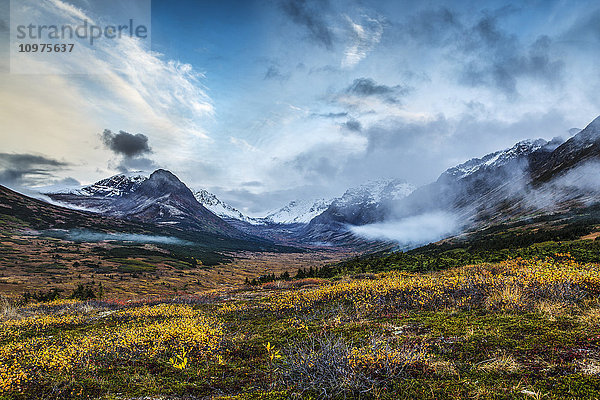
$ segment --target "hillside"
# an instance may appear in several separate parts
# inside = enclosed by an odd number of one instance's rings
[[[34,397],[88,398],[251,399],[345,399],[455,399],[494,398],[598,399],[599,390],[600,286],[598,266],[579,263],[564,254],[547,260],[517,260],[458,268],[432,274],[393,273],[353,277],[338,281],[310,279],[266,285],[261,288],[211,292],[193,297],[123,303],[109,299],[71,300],[23,306],[4,300],[0,308],[0,398],[27,399]]]

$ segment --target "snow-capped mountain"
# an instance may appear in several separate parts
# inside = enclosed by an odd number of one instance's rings
[[[415,190],[414,186],[402,180],[392,179],[394,180],[380,180],[372,181],[357,187],[349,189],[339,198],[335,199],[324,212],[312,219],[301,235],[314,242],[321,242],[356,245],[361,245],[357,239],[349,230],[349,225],[362,225],[381,220],[386,214],[390,203],[404,198]]]
[[[148,177],[137,175],[130,176],[122,174],[103,180],[79,190],[66,193],[47,193],[49,197],[61,203],[89,209],[106,215],[160,225],[166,225],[186,230],[222,234],[234,237],[243,236],[240,232],[199,203],[190,189],[169,171],[160,169],[155,171]]]
[[[315,217],[319,215],[327,209],[333,200],[320,199],[312,201],[292,201],[287,205],[276,211],[269,213],[263,220],[267,222],[278,224],[286,224],[307,223]]]
[[[225,219],[233,219],[246,222],[255,225],[264,223],[259,219],[246,216],[241,212],[232,206],[222,201],[215,195],[203,189],[201,189],[193,193],[198,202],[218,216]]]
[[[335,199],[332,203],[338,208],[354,206],[360,204],[364,206],[380,203],[386,201],[397,200],[405,197],[415,190],[415,186],[404,181],[396,179],[390,180],[378,180],[370,181],[365,184],[349,189],[344,193],[342,197]]]
[[[282,208],[267,215],[263,220],[271,223],[282,224],[287,224],[308,223],[333,207],[338,211],[343,210],[349,211],[351,209],[362,208],[379,205],[382,202],[400,199],[411,193],[416,188],[412,185],[400,180],[374,180],[353,188],[348,189],[341,197],[328,200],[326,199],[319,199],[311,201],[292,201],[287,205]]]
[[[62,191],[52,192],[58,194],[70,194],[84,196],[115,197],[120,197],[126,194],[134,192],[139,187],[141,183],[148,179],[148,176],[143,175],[139,172],[132,172],[134,173],[119,174],[99,181],[93,184],[82,187],[78,189],[71,189]]]
[[[502,167],[513,161],[529,155],[547,146],[549,142],[543,139],[527,140],[519,142],[510,148],[492,153],[480,158],[474,158],[464,163],[446,170],[442,175],[446,175],[455,179],[463,179],[485,169],[497,169]]]

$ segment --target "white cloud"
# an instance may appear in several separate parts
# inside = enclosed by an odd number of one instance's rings
[[[344,52],[344,57],[341,64],[342,68],[349,68],[354,66],[364,59],[371,50],[380,42],[383,32],[383,26],[378,20],[364,16],[364,21],[362,25],[353,21],[349,16],[345,16],[350,27],[351,35],[351,43],[346,48]]]
[[[153,156],[159,164],[166,164],[173,168],[186,161],[180,158],[182,148],[189,151],[212,141],[205,128],[215,113],[212,101],[201,82],[205,77],[189,64],[167,59],[164,55],[149,50],[147,44],[136,38],[124,37],[118,40],[99,41],[92,46],[80,46],[79,52],[63,56],[60,68],[70,68],[74,71],[88,71],[89,75],[64,75],[48,74],[32,76],[0,74],[0,84],[3,88],[0,98],[0,104],[7,104],[0,111],[0,121],[14,133],[23,132],[27,136],[13,136],[3,141],[7,151],[37,151],[55,157],[73,159],[74,169],[81,169],[81,174],[75,177],[84,182],[95,179],[89,171],[106,166],[111,155],[101,148],[98,135],[106,128],[147,134],[155,151]],[[75,18],[92,19],[86,12],[60,0],[44,1],[43,8],[25,0],[22,7],[33,6],[43,20],[70,21]],[[39,59],[32,62],[31,67],[41,72],[57,66]],[[100,169],[96,177],[113,172]]]
[[[442,212],[434,212],[406,218],[401,220],[385,222],[361,226],[354,226],[350,228],[355,234],[370,239],[376,239],[391,240],[407,246],[415,246],[439,240],[458,231],[459,225],[456,217],[450,214]]]
[[[71,18],[75,18],[81,20],[87,20],[93,23],[93,20],[85,14],[85,12],[79,8],[76,7],[71,4],[64,2],[60,0],[51,0],[46,4],[51,4],[57,9],[63,12]]]

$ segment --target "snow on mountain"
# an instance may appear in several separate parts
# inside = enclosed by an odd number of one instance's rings
[[[365,184],[347,190],[341,198],[335,199],[333,203],[338,207],[345,207],[357,204],[367,205],[380,203],[383,201],[398,200],[407,196],[415,190],[415,186],[404,181],[394,179],[392,180],[378,180],[370,181]]]
[[[248,217],[232,206],[218,199],[217,196],[201,188],[200,190],[193,193],[198,202],[218,216],[224,218],[234,219],[247,222],[255,225],[263,223],[259,219]]]
[[[372,206],[384,201],[397,200],[406,196],[416,189],[414,186],[403,181],[397,180],[375,180],[354,188],[348,189],[341,197],[329,200],[323,199],[319,199],[312,201],[293,201],[281,209],[267,215],[264,219],[269,222],[282,224],[301,223],[308,223],[315,218],[319,216],[332,207],[338,210],[343,209],[349,210],[357,207],[362,208]]]
[[[327,209],[333,200],[319,199],[312,201],[292,201],[287,205],[276,211],[269,213],[263,220],[273,223],[280,224],[307,223]]]
[[[143,175],[139,172],[132,172],[134,173],[120,174],[99,181],[93,184],[77,189],[69,189],[61,191],[53,192],[53,194],[69,194],[83,196],[113,197],[121,197],[125,194],[133,192],[149,177]]]
[[[501,167],[516,159],[529,155],[543,148],[550,143],[543,139],[536,140],[525,140],[516,144],[511,148],[495,152],[487,155],[481,158],[474,158],[464,163],[446,170],[443,175],[449,176],[456,179],[462,179],[471,175],[483,169],[487,168],[496,169]]]

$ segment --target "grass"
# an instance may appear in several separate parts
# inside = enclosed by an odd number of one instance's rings
[[[512,260],[429,273],[385,273],[372,276],[337,280],[312,279],[310,286],[288,283],[242,290],[212,292],[202,296],[149,301],[64,301],[20,305],[4,300],[0,305],[0,399],[59,398],[130,399],[144,397],[239,399],[334,398],[389,399],[527,399],[598,399],[600,391],[600,275],[596,264],[580,264],[565,254],[553,260]]]
[[[110,259],[110,261],[118,264],[118,270],[121,272],[152,272],[156,270],[156,266],[143,261],[137,259],[125,258],[113,258],[115,259]]]

